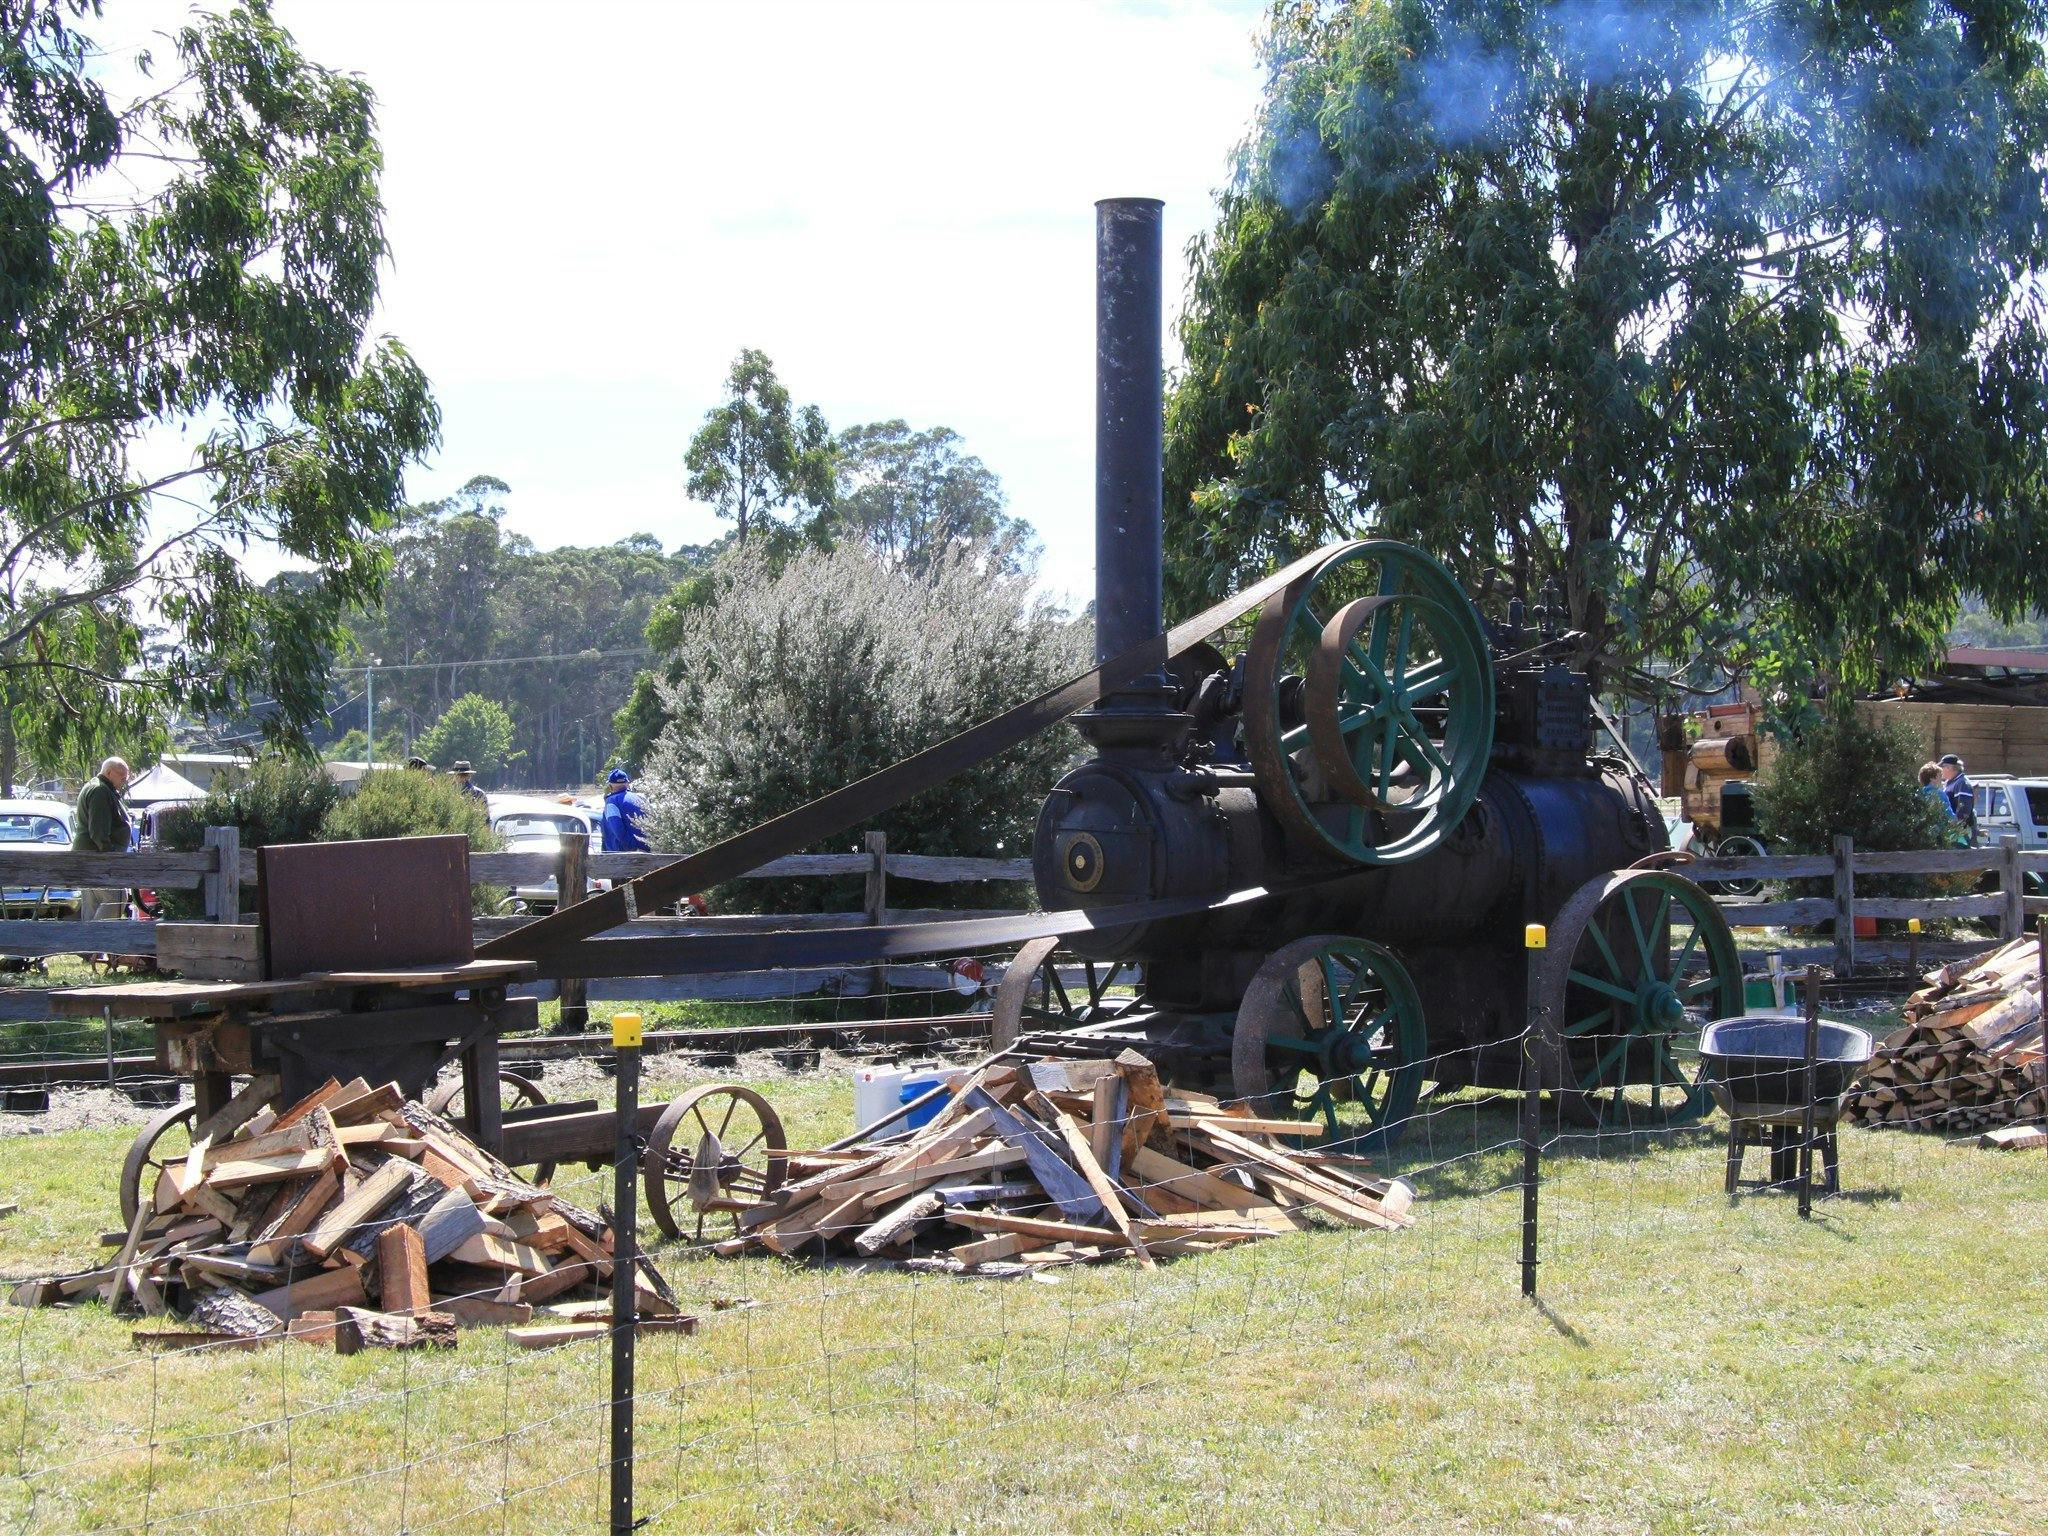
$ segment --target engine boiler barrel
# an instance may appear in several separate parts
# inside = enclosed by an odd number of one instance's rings
[[[1087,936],[1073,947],[1100,957],[1154,957],[1217,949],[1261,950],[1310,932],[1357,932],[1398,946],[1438,944],[1521,924],[1552,912],[1586,879],[1636,861],[1657,846],[1658,813],[1626,776],[1614,772],[1568,777],[1532,776],[1495,769],[1471,809],[1441,846],[1413,862],[1363,869],[1302,891],[1254,904]],[[1212,795],[1189,794],[1186,781],[1098,760],[1063,778],[1041,812],[1033,858],[1040,899],[1049,908],[1090,907],[1282,885],[1316,872],[1290,851],[1277,825],[1249,789],[1228,788]]]

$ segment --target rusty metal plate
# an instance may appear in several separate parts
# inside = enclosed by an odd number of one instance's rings
[[[259,897],[265,973],[271,979],[336,970],[389,970],[461,964],[473,959],[472,914],[467,838],[449,835],[263,847],[259,852]]]

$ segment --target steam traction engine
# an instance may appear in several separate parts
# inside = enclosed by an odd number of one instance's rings
[[[1179,1081],[1207,1083],[1276,1111],[1320,1115],[1340,1138],[1367,1148],[1392,1141],[1430,1078],[1444,1087],[1516,1083],[1530,1001],[1524,925],[1546,923],[1550,940],[1535,977],[1542,1024],[1534,1045],[1543,1081],[1577,1114],[1669,1122],[1707,1107],[1675,1051],[1707,1019],[1742,1012],[1741,970],[1730,931],[1705,891],[1671,870],[1645,866],[1667,841],[1650,788],[1625,758],[1595,751],[1591,689],[1584,674],[1555,659],[1563,647],[1547,612],[1525,617],[1519,602],[1489,623],[1441,564],[1414,547],[1377,538],[1340,545],[1260,607],[1236,657],[1203,643],[1072,720],[1095,751],[1047,796],[1032,851],[1038,897],[1049,911],[1210,896],[1179,915],[1026,944],[1005,974],[995,1007],[995,1041],[1066,1050],[1144,1049]],[[1098,205],[1097,661],[1161,633],[1159,204],[1120,199]]]

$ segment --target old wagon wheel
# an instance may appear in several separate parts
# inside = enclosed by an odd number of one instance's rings
[[[991,1045],[998,1051],[1012,1047],[1026,1027],[1065,1030],[1117,1017],[1138,1005],[1137,994],[1111,995],[1113,987],[1134,987],[1140,973],[1136,962],[1071,961],[1069,970],[1078,965],[1083,974],[1076,985],[1063,979],[1054,961],[1058,938],[1042,938],[1024,944],[1007,968],[998,986],[991,1017]]]
[[[501,1112],[544,1106],[548,1101],[544,1092],[536,1082],[522,1074],[502,1068],[497,1073]],[[437,1086],[426,1102],[426,1108],[434,1114],[460,1122],[466,1118],[467,1108],[463,1093],[463,1078],[459,1073]],[[550,1184],[557,1165],[553,1160],[534,1164],[528,1177],[536,1185]]]
[[[122,1225],[131,1229],[145,1194],[145,1179],[148,1196],[153,1199],[157,1175],[167,1166],[184,1163],[191,1146],[191,1133],[196,1123],[197,1105],[189,1100],[164,1109],[149,1120],[135,1138],[126,1155],[120,1177],[119,1192]]]
[[[1536,983],[1546,1011],[1539,1046],[1545,1085],[1559,1093],[1566,1112],[1583,1123],[1612,1123],[1654,1128],[1685,1123],[1706,1114],[1712,1103],[1706,1088],[1687,1074],[1674,1053],[1680,1039],[1695,1038],[1706,1021],[1744,1012],[1742,966],[1731,929],[1710,895],[1697,883],[1669,870],[1628,870],[1587,882],[1565,903],[1552,922]],[[1625,1097],[1629,1087],[1648,1089],[1647,1101]],[[1691,972],[1695,960],[1704,964],[1704,972]]]
[[[1371,540],[1350,546],[1266,601],[1254,626],[1245,664],[1243,739],[1265,801],[1292,836],[1310,846],[1365,866],[1403,862],[1435,848],[1469,809],[1484,777],[1494,725],[1494,683],[1483,626],[1461,587],[1439,563],[1419,550],[1390,540]]]
[[[769,1102],[755,1090],[739,1084],[710,1084],[688,1090],[665,1107],[649,1137],[641,1166],[650,1213],[664,1236],[705,1242],[707,1225],[728,1229],[723,1235],[737,1235],[740,1213],[763,1202],[783,1181],[787,1167],[783,1126]]]
[[[1232,1075],[1235,1092],[1264,1113],[1324,1119],[1330,1141],[1364,1151],[1383,1150],[1397,1143],[1418,1100],[1425,1070],[1427,1034],[1420,998],[1400,959],[1382,945],[1347,936],[1317,935],[1294,941],[1269,955],[1249,983],[1232,1032]],[[1339,1106],[1351,1101],[1363,1108],[1363,1122],[1339,1123]]]

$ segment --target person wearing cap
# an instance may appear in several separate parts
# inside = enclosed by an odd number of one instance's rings
[[[408,757],[404,765],[407,770],[419,772],[431,773],[433,769],[432,764],[422,756],[414,755]]]
[[[646,812],[645,802],[631,791],[631,777],[624,769],[614,767],[607,776],[607,788],[601,822],[601,845],[604,852],[651,851],[642,829]]]
[[[1956,818],[1965,824],[1973,841],[1976,833],[1976,816],[1974,800],[1974,787],[1967,778],[1964,761],[1953,753],[1941,756],[1937,764],[1943,780],[1943,795]]]
[[[466,796],[482,801],[487,799],[484,791],[477,787],[474,781],[475,770],[469,760],[458,760],[453,763],[450,770],[457,780],[462,793]]]

